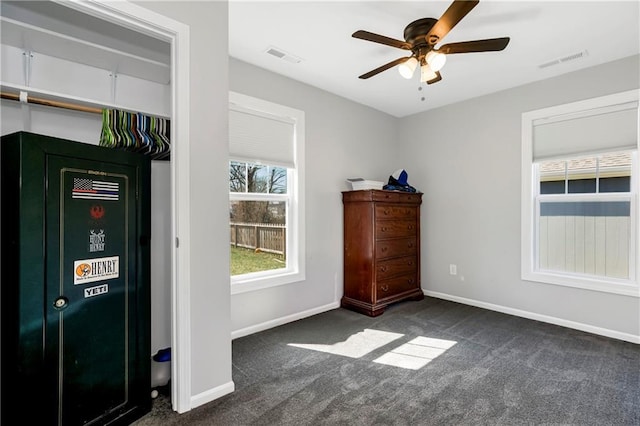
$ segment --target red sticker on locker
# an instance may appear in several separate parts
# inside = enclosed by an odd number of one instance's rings
[[[104,207],[101,205],[93,205],[90,209],[90,213],[92,218],[95,219],[100,219],[104,216],[105,212]]]

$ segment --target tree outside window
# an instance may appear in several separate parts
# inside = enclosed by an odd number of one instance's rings
[[[286,268],[287,203],[287,169],[282,167],[237,161],[230,161],[229,173],[231,239],[232,247],[231,266],[232,276],[274,269]]]
[[[230,171],[229,180],[231,193],[270,194],[287,194],[287,168],[232,161],[230,165]],[[231,203],[230,218],[232,222],[278,224],[286,225],[286,212],[285,203],[281,201],[261,201],[240,200]]]

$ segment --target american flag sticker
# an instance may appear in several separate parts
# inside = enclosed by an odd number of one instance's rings
[[[114,182],[100,181],[91,179],[81,178],[74,178],[73,182],[72,199],[106,200],[117,201],[119,200],[119,182]]]

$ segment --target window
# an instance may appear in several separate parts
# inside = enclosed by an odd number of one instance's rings
[[[304,280],[304,217],[303,186],[304,112],[235,93],[230,93],[229,130],[230,156],[229,169],[231,273],[232,294]]]
[[[282,167],[235,161],[231,161],[229,169],[231,252],[231,276],[276,269],[286,269],[287,265],[286,246],[285,242],[287,225],[287,207],[289,200],[287,189],[287,177],[289,169]]]
[[[640,297],[637,269],[638,261],[638,183],[637,147],[638,143],[638,91],[632,91],[532,112],[523,114],[522,187],[522,279],[527,280],[582,288]]]
[[[631,194],[630,189],[633,153],[629,151],[562,160],[543,161],[533,164],[538,176],[539,190],[536,196],[536,208],[535,223],[537,247],[537,268],[541,271],[582,274],[605,278],[630,279],[633,262],[633,251],[631,247]]]

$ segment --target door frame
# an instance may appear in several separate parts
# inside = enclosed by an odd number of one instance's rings
[[[172,408],[179,413],[191,410],[191,349],[190,338],[191,334],[190,317],[190,271],[189,267],[190,255],[189,241],[190,229],[190,182],[189,169],[190,140],[189,136],[190,98],[190,39],[189,26],[157,13],[126,1],[110,2],[106,0],[51,0],[57,3],[105,21],[125,27],[169,43],[171,47],[171,140],[180,142],[172,144],[171,167],[171,249],[171,322],[172,326],[171,381]]]

